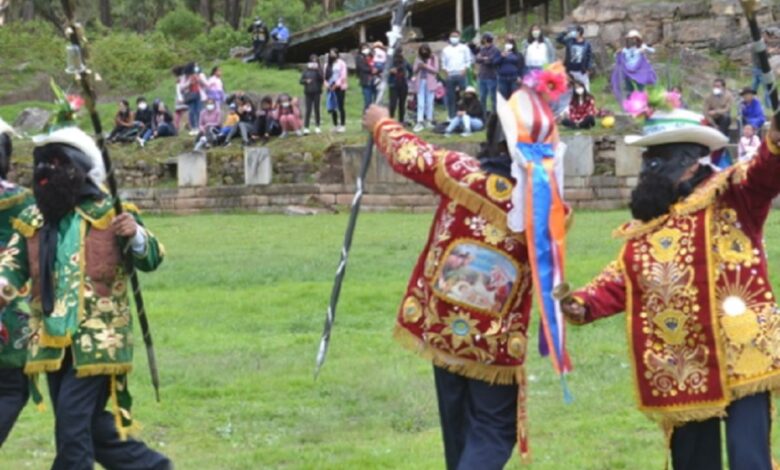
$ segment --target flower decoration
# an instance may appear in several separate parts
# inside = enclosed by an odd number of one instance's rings
[[[535,88],[538,82],[542,72],[543,71],[538,69],[534,69],[527,73],[523,79],[523,84],[531,88]]]
[[[625,111],[633,117],[636,118],[647,114],[650,109],[648,105],[648,95],[644,92],[635,91],[630,94],[628,99],[624,100],[622,105]]]
[[[646,91],[634,91],[629,96],[622,104],[624,110],[634,118],[650,118],[654,112],[658,110],[670,111],[682,107],[682,98],[680,93],[676,91],[667,91],[664,87],[656,85],[648,87]]]
[[[567,80],[565,74],[560,74],[550,70],[544,70],[539,77],[539,81],[535,89],[536,92],[546,97],[551,101],[557,101],[562,94],[566,93],[567,89]]]
[[[74,95],[67,95],[56,83],[52,78],[50,84],[53,93],[55,97],[56,112],[48,124],[48,131],[52,132],[58,129],[76,125],[76,117],[77,111],[84,105],[84,100],[80,96]]]
[[[79,111],[85,102],[81,96],[77,95],[71,95],[67,95],[66,99],[72,110],[75,112]]]

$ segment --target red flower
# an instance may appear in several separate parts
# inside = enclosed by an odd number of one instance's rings
[[[81,96],[77,95],[68,95],[66,99],[70,107],[73,111],[78,111],[84,104],[84,100]]]
[[[536,88],[536,92],[545,96],[551,101],[557,101],[561,95],[567,92],[567,80],[565,74],[557,73],[550,70],[545,70],[540,74]]]

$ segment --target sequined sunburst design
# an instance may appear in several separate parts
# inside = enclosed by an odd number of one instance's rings
[[[451,342],[454,349],[458,349],[462,344],[472,345],[475,334],[479,332],[476,328],[478,321],[469,317],[466,313],[452,311],[445,320],[447,326],[442,330],[442,334],[451,336]]]

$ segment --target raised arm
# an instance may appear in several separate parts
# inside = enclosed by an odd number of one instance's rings
[[[755,224],[755,229],[760,229],[768,215],[773,199],[780,194],[780,131],[773,129],[769,131],[756,156],[749,162],[743,178],[735,178],[732,187],[737,203],[751,216],[743,222]]]

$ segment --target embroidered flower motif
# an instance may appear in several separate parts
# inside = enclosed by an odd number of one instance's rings
[[[86,353],[89,353],[93,351],[93,343],[91,337],[87,334],[83,334],[80,339],[80,346],[82,351]]]
[[[477,236],[481,235],[484,229],[486,222],[484,218],[477,216],[475,217],[469,217],[465,219],[465,222],[468,226],[471,231]]]
[[[94,337],[98,342],[97,349],[106,351],[111,359],[116,359],[116,351],[123,346],[123,341],[124,335],[118,333],[114,328],[110,327],[95,334]]]
[[[476,326],[479,322],[471,318],[467,315],[463,313],[450,312],[450,314],[446,320],[447,325],[442,331],[442,335],[451,335],[451,342],[454,349],[458,349],[463,344],[472,345],[474,335],[477,334]]]
[[[102,313],[110,313],[114,312],[114,305],[111,299],[107,298],[101,298],[97,300],[96,306],[98,311]]]
[[[398,149],[396,158],[398,162],[402,164],[407,165],[416,161],[417,157],[417,146],[412,142],[406,142]]]
[[[53,309],[51,313],[51,317],[56,318],[64,317],[67,313],[67,306],[64,299],[57,299],[54,304]]]
[[[662,263],[666,263],[672,261],[679,250],[680,244],[680,239],[682,234],[679,230],[666,227],[653,234],[650,239],[651,249],[651,253],[656,260]]]
[[[684,313],[678,310],[669,309],[656,316],[652,321],[659,329],[658,333],[665,343],[671,345],[678,345],[683,344],[688,333],[686,325],[686,317]]]
[[[497,245],[503,242],[506,237],[506,232],[499,228],[491,224],[487,223],[483,229],[482,234],[486,242],[493,245]]]

